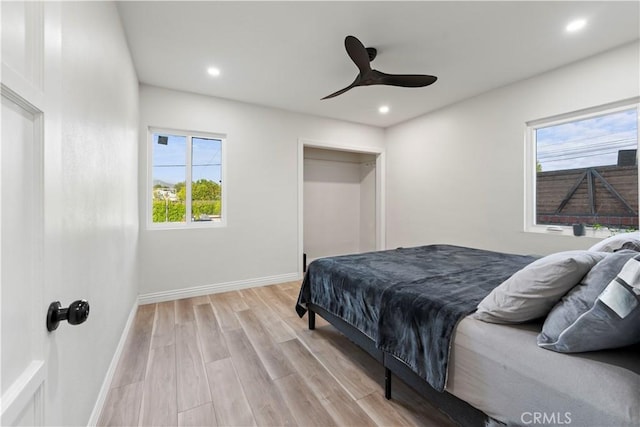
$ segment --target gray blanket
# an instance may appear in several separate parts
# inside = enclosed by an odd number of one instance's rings
[[[306,304],[310,302],[341,318],[371,338],[379,348],[397,357],[438,391],[444,390],[451,342],[456,325],[462,318],[475,310],[478,303],[494,288],[524,266],[534,261],[535,257],[507,254],[448,245],[432,245],[318,259],[310,264],[304,279],[296,308],[301,318],[306,311]]]

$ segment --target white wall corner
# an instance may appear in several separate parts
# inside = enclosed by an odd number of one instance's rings
[[[93,409],[87,425],[90,427],[95,427],[98,422],[108,395],[109,389],[115,374],[116,369],[125,345],[130,330],[134,322],[139,304],[137,299],[133,304],[126,323],[119,341],[107,371]]]

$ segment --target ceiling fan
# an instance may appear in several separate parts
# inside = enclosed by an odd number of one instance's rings
[[[345,38],[345,46],[347,53],[360,71],[353,83],[346,87],[338,91],[324,97],[322,100],[334,97],[344,93],[353,88],[358,86],[379,85],[386,85],[406,87],[423,87],[433,84],[438,78],[430,75],[410,75],[388,74],[372,69],[369,63],[375,59],[377,51],[374,47],[367,48],[355,37],[350,35]]]

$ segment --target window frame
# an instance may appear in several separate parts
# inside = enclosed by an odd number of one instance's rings
[[[226,150],[227,135],[219,133],[181,130],[161,127],[149,126],[147,130],[147,174],[145,187],[146,197],[145,222],[148,230],[161,230],[227,227],[227,195],[226,187],[227,183],[226,174],[227,167]],[[186,138],[185,178],[186,188],[186,201],[191,201],[192,175],[192,138],[214,139],[221,141],[221,184],[225,184],[221,188],[221,211],[219,220],[205,221],[191,221],[191,215],[186,215],[186,222],[153,222],[153,134],[167,134],[175,136],[182,136]],[[188,203],[186,212],[190,213],[192,204]]]
[[[541,224],[536,224],[536,186],[537,170],[536,166],[537,156],[537,150],[536,129],[568,123],[618,112],[635,108],[638,124],[639,142],[638,153],[640,153],[640,96],[620,101],[549,117],[525,122],[525,168],[524,232],[538,233],[573,236],[573,228],[569,226]],[[603,238],[611,236],[609,230],[601,229],[592,231],[589,235],[593,237]],[[638,162],[639,176],[640,178],[640,162]],[[638,187],[640,195],[640,181]]]

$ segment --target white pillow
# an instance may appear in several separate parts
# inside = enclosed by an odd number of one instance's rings
[[[623,245],[627,243],[632,243],[636,245],[636,246],[640,246],[640,232],[636,231],[637,232],[622,233],[614,235],[599,242],[592,246],[588,251],[613,252],[622,249]]]
[[[556,303],[586,275],[594,265],[608,255],[602,252],[582,251],[574,251],[558,252],[535,261],[517,272],[497,287],[479,303],[475,317],[486,322],[499,323],[520,323],[546,316]]]

